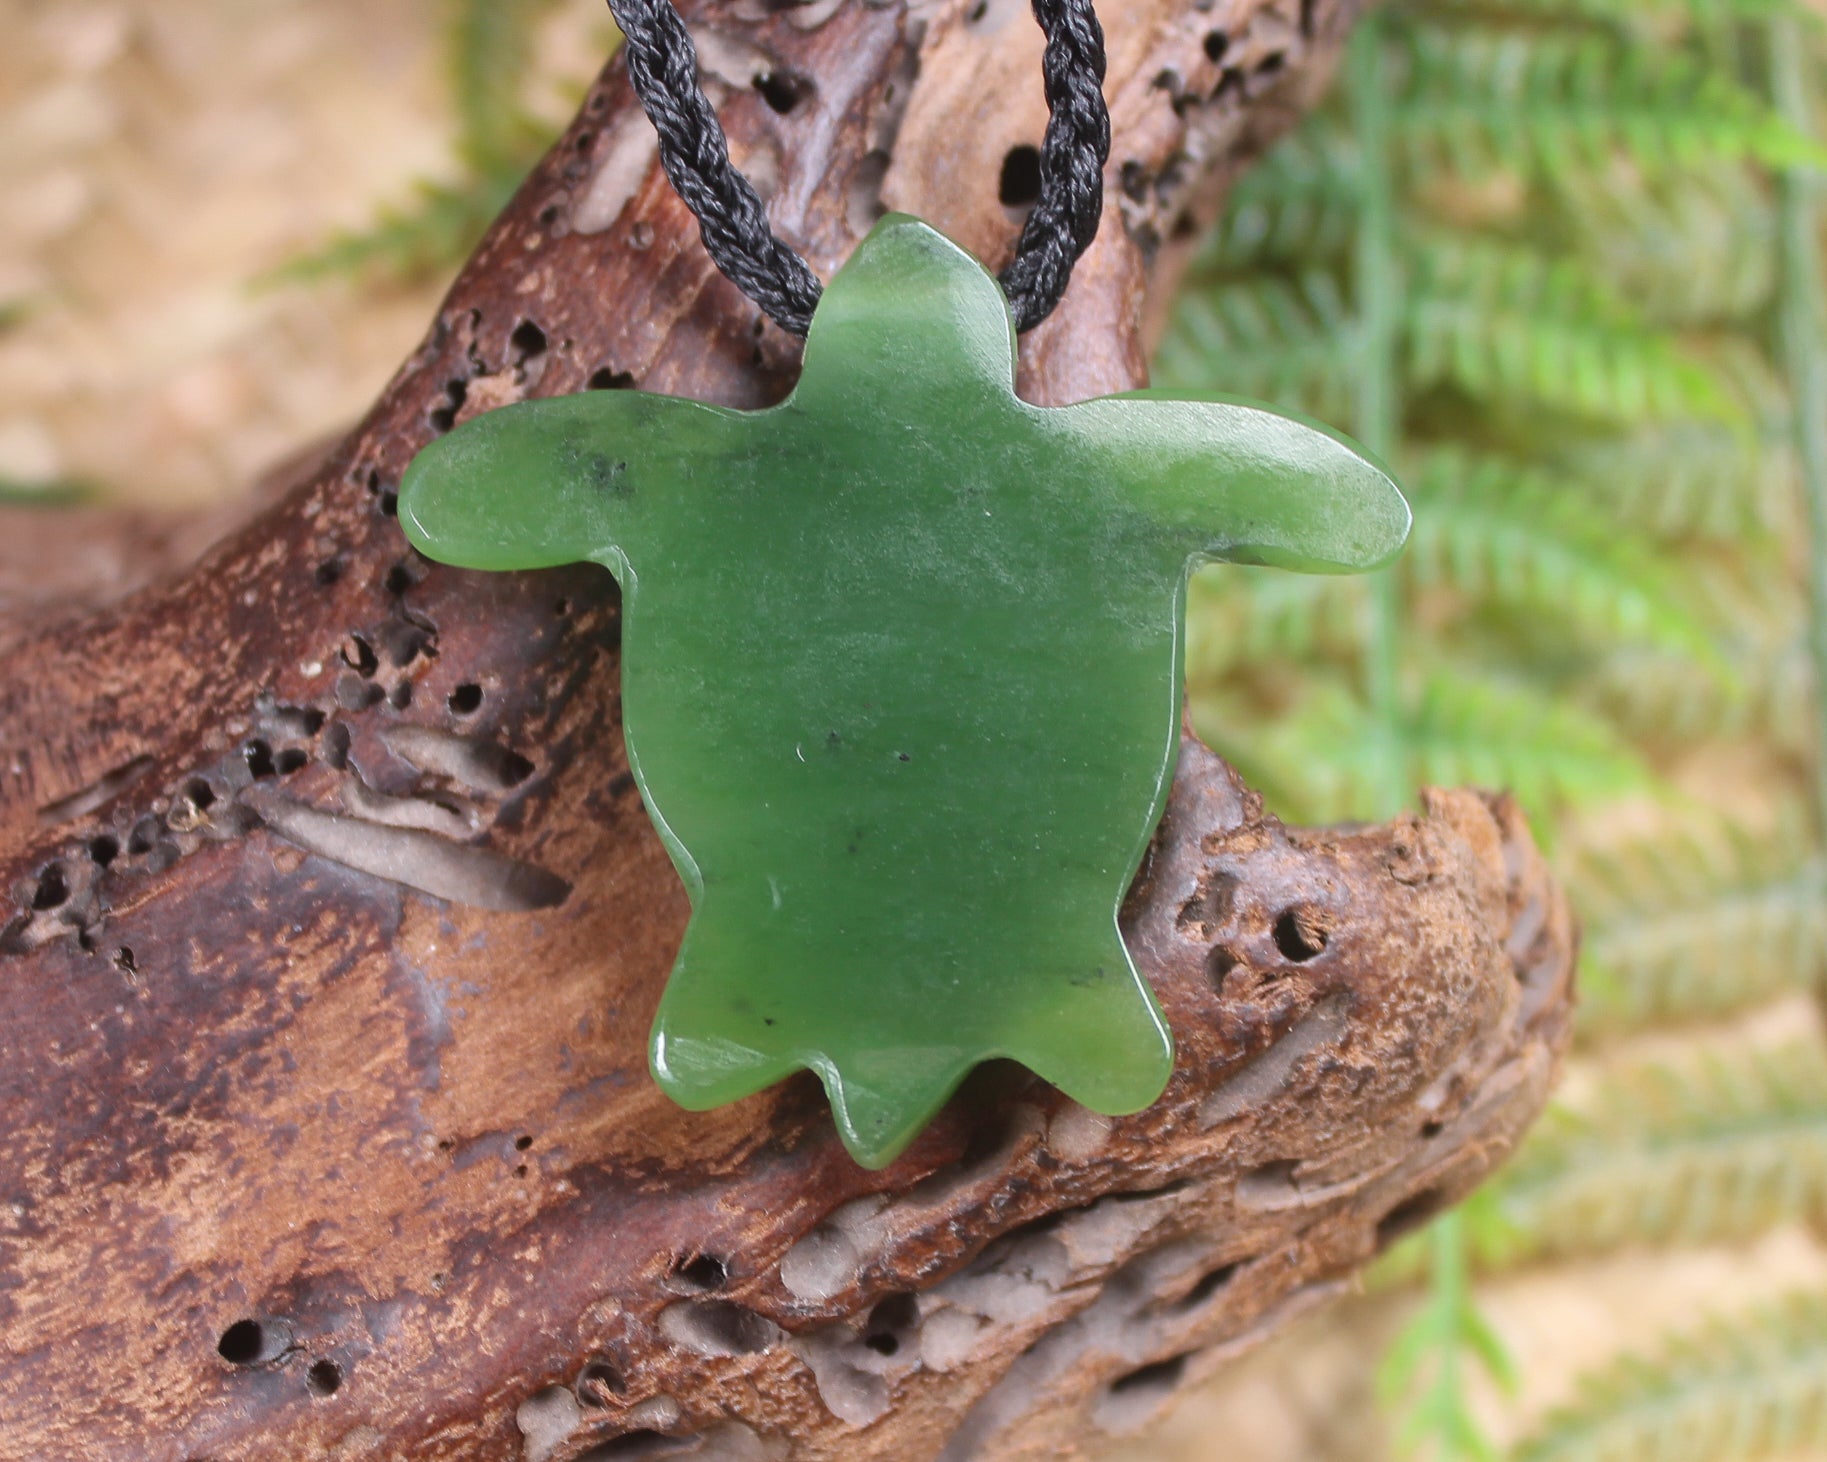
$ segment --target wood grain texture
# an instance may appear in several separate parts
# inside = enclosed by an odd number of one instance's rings
[[[627,773],[618,712],[619,599],[603,571],[471,576],[417,559],[391,516],[393,485],[420,444],[471,413],[528,396],[633,385],[750,407],[785,394],[798,349],[716,274],[654,162],[651,134],[613,65],[453,288],[429,335],[358,429],[288,496],[179,576],[44,627],[0,629],[0,1253],[0,1458],[814,1459],[1055,1457],[1144,1423],[1172,1390],[1328,1296],[1383,1242],[1473,1186],[1539,1110],[1567,1032],[1573,936],[1565,905],[1507,800],[1470,792],[1426,793],[1421,813],[1375,829],[1285,830],[1214,756],[1189,739],[1169,814],[1124,912],[1124,931],[1180,1039],[1179,1067],[1164,1101],[1133,1119],[1095,1118],[1011,1066],[984,1068],[903,1160],[874,1175],[852,1165],[809,1078],[708,1115],[674,1110],[645,1076],[645,1035],[688,908]],[[768,191],[776,225],[827,277],[883,205],[921,214],[1000,265],[1020,222],[996,197],[1003,155],[1040,137],[1039,38],[1017,0],[920,4],[690,5],[739,161]],[[1049,404],[1139,383],[1145,299],[1232,172],[1312,96],[1350,16],[1336,5],[1134,0],[1107,10],[1115,141],[1107,222],[1056,317],[1024,339],[1023,392]],[[803,99],[779,113],[752,81],[791,73]]]

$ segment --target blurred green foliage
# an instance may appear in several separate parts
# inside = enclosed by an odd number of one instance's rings
[[[1514,1449],[1515,1462],[1725,1462],[1737,1458],[1799,1458],[1818,1455],[1827,1444],[1827,1407],[1822,1404],[1822,1374],[1827,1371],[1827,1300],[1818,1295],[1800,1295],[1663,1340],[1648,1358],[1627,1357],[1584,1381],[1577,1401],[1552,1415]]]
[[[1509,1362],[1478,1310],[1474,1273],[1652,1245],[1744,1241],[1780,1224],[1827,1218],[1827,1046],[1815,1035],[1772,1050],[1720,1032],[1722,1019],[1817,986],[1827,965],[1827,855],[1821,839],[1820,700],[1809,648],[1821,638],[1827,545],[1827,469],[1795,394],[1823,410],[1817,257],[1796,258],[1821,227],[1798,176],[1824,162],[1798,75],[1817,75],[1820,33],[1785,0],[1414,0],[1361,22],[1336,98],[1238,183],[1222,226],[1194,269],[1156,363],[1159,383],[1262,397],[1335,422],[1390,458],[1416,507],[1411,549],[1382,582],[1303,580],[1231,569],[1194,584],[1188,686],[1199,729],[1292,819],[1386,816],[1421,782],[1511,788],[1558,859],[1587,926],[1580,1038],[1597,1072],[1590,1095],[1553,1113],[1491,1186],[1384,1261],[1378,1282],[1426,1285],[1383,1370],[1399,1450],[1442,1460],[1499,1457],[1472,1400],[1474,1373],[1506,1382]],[[1516,1462],[1743,1462],[1816,1440],[1827,1416],[1827,1296],[1744,1315],[1590,1381],[1579,1403],[1517,1446]],[[1750,830],[1736,825],[1744,796],[1811,809]],[[1710,754],[1756,767],[1751,789],[1692,775]],[[1667,1030],[1673,1054],[1636,1057],[1630,1038]],[[1605,836],[1608,819],[1641,829],[1631,840]]]

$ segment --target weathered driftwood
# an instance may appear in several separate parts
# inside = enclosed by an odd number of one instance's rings
[[[523,396],[629,384],[752,406],[784,392],[796,349],[714,273],[654,163],[650,135],[614,67],[456,285],[431,334],[358,430],[293,493],[178,579],[46,628],[0,624],[0,1124],[0,1458],[80,1458],[998,1458],[1056,1456],[1142,1422],[1181,1378],[1210,1372],[1282,1320],[1325,1300],[1379,1244],[1475,1184],[1540,1107],[1566,1027],[1572,935],[1564,905],[1508,802],[1467,792],[1428,794],[1423,814],[1356,831],[1288,831],[1194,741],[1123,925],[1180,1038],[1180,1068],[1164,1101],[1133,1119],[1096,1118],[1013,1068],[986,1068],[894,1168],[864,1173],[838,1147],[816,1085],[803,1079],[718,1113],[680,1113],[645,1078],[644,1037],[687,907],[627,774],[619,727],[615,586],[596,569],[485,578],[434,568],[410,554],[390,513],[392,488],[416,447],[457,418]],[[996,194],[1004,155],[1041,135],[1036,36],[1019,0],[897,5],[737,3],[694,7],[741,163],[771,190],[777,224],[828,273],[883,203],[926,216],[996,263],[1017,222]],[[1333,0],[1132,0],[1110,7],[1113,210],[1063,309],[1024,343],[1024,390],[1051,403],[1136,383],[1144,287],[1188,215],[1308,94],[1348,18]]]

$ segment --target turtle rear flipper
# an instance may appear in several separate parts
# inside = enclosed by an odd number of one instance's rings
[[[1146,982],[1142,980],[1113,925],[1108,925],[1051,971],[1053,998],[1034,998],[1029,1023],[1006,1042],[1006,1053],[1081,1104],[1107,1116],[1139,1112],[1159,1099],[1174,1068],[1174,1047],[1170,1030]]]
[[[727,925],[702,905],[694,916],[655,1023],[651,1063],[657,1082],[680,1105],[699,1111],[747,1096],[803,1067],[821,1077],[846,1147],[865,1167],[883,1167],[906,1148],[976,1065],[998,1057],[1012,1057],[1086,1106],[1113,1115],[1138,1111],[1158,1098],[1171,1072],[1174,1048],[1164,1020],[1112,924],[1046,939],[1047,947],[997,951],[986,942],[935,983],[932,970],[887,969],[881,955],[840,960],[812,943],[762,938],[760,925],[731,916]]]
[[[708,900],[695,912],[656,1018],[649,1056],[654,1077],[671,1099],[690,1110],[706,1110],[757,1092],[797,1070],[808,1069],[820,1076],[846,1147],[862,1165],[879,1169],[899,1155],[945,1102],[974,1065],[997,1052],[977,1049],[978,1021],[962,1009],[955,1026],[960,1039],[936,1045],[919,1039],[912,1024],[893,1017],[895,982],[863,957],[834,962],[830,952],[791,938],[769,939],[761,925]]]
[[[894,1160],[916,1138],[955,1091],[977,1061],[961,1057],[957,1049],[905,1048],[890,1052],[875,1052],[816,1067],[832,1105],[839,1133],[852,1156],[865,1168],[880,1169]],[[858,1073],[867,1073],[868,1081],[860,1080]]]

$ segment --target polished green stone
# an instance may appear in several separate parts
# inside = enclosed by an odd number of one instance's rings
[[[973,259],[918,220],[891,216],[875,229],[826,290],[808,336],[801,382],[781,406],[750,413],[638,392],[609,391],[516,405],[478,417],[423,451],[401,484],[400,520],[427,556],[472,568],[523,569],[591,559],[612,569],[624,589],[623,700],[629,756],[648,809],[690,893],[694,910],[652,1031],[651,1069],[673,1099],[698,1110],[750,1094],[803,1067],[820,1075],[851,1153],[873,1167],[897,1155],[977,1063],[1011,1056],[1098,1112],[1134,1112],[1158,1098],[1172,1069],[1172,1038],[1118,935],[1116,914],[1162,809],[1177,753],[1186,577],[1205,558],[1335,572],[1376,568],[1401,547],[1410,519],[1403,497],[1381,469],[1328,430],[1247,404],[1140,392],[1043,410],[1015,396],[1012,322],[1000,287]]]

